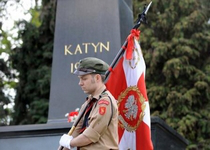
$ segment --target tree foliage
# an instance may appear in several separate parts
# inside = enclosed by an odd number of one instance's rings
[[[55,2],[54,0],[49,1],[42,1],[42,6],[40,9],[38,6],[31,10],[32,18],[30,22],[22,21],[16,24],[19,29],[19,38],[22,39],[23,43],[21,46],[16,48],[12,50],[11,61],[13,62],[13,66],[19,73],[19,82],[16,88],[17,92],[15,99],[15,104],[14,108],[15,112],[13,115],[13,124],[27,124],[42,123],[46,123],[47,119],[48,111],[49,93],[50,87],[50,79],[52,59],[53,43],[54,34]]]
[[[148,25],[140,27],[141,32],[141,36],[140,40],[141,46],[144,51],[144,55],[147,66],[147,72],[146,76],[148,96],[150,101],[151,114],[154,116],[158,116],[163,119],[166,123],[177,131],[190,142],[188,149],[206,149],[210,148],[210,113],[209,115],[210,107],[210,57],[209,53],[210,49],[210,25],[208,21],[210,18],[210,8],[207,0],[184,0],[180,1],[174,0],[169,1],[165,0],[154,0],[147,16],[148,21]],[[134,13],[136,16],[139,12],[138,8],[142,7],[147,2],[142,2],[134,1]],[[147,1],[148,4],[151,1]]]
[[[0,117],[0,125],[8,125],[11,118],[12,109],[8,108],[8,104],[11,103],[11,95],[7,94],[7,96],[4,91],[14,87],[15,83],[13,79],[13,75],[11,67],[11,63],[9,62],[7,56],[8,58],[10,54],[10,50],[12,46],[11,41],[11,35],[6,31],[3,28],[4,19],[6,19],[9,17],[7,16],[6,15],[7,1],[4,1],[0,0]],[[10,40],[9,38],[10,36]]]

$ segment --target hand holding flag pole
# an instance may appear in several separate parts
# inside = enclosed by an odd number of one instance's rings
[[[84,110],[82,110],[82,111],[79,115],[77,119],[75,121],[73,125],[70,130],[69,129],[68,135],[72,135],[73,132],[80,121],[83,116],[85,112],[87,107],[88,107],[88,104]],[[58,149],[58,150],[62,150],[65,148],[63,146],[59,146]]]
[[[138,18],[135,25],[134,25],[133,29],[138,29],[140,27],[141,23],[146,24],[147,24],[147,22],[146,15],[152,3],[152,0],[148,5],[147,7],[145,4],[144,9],[142,13],[138,15]],[[107,80],[111,71],[115,66],[118,61],[123,55],[125,51],[124,48],[125,50],[125,46],[126,48],[128,43],[127,38],[126,40],[118,53],[114,59],[110,66],[110,69],[106,72],[105,77],[106,75],[106,80]]]

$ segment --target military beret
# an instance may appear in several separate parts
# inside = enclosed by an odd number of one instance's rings
[[[79,64],[77,68],[74,73],[74,74],[79,75],[79,76],[88,74],[92,73],[97,74],[101,74],[105,75],[105,72],[108,70],[109,66],[107,63],[100,59],[93,57],[86,57],[88,58],[81,59],[79,62]]]

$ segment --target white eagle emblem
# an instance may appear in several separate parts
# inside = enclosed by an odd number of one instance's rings
[[[137,86],[131,86],[127,88],[126,87],[125,91],[121,92],[120,96],[118,97],[118,101],[119,117],[118,115],[119,122],[119,126],[125,129],[130,132],[135,131],[138,127],[143,119],[145,113],[144,113],[146,106],[145,102],[146,100],[140,91]]]
[[[124,110],[126,118],[132,120],[137,118],[138,108],[137,103],[136,105],[136,101],[134,95],[130,95],[127,100],[125,104],[125,108],[128,110]]]

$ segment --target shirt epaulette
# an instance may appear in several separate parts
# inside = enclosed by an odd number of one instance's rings
[[[108,97],[109,96],[108,93],[104,92],[102,93],[101,94],[99,98],[100,100],[101,98],[102,97]]]

